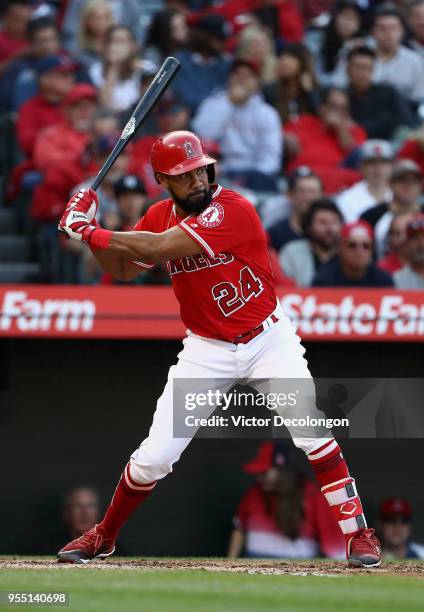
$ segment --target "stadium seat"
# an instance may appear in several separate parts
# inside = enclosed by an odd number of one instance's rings
[[[26,236],[12,234],[7,235],[0,235],[0,261],[5,262],[28,262],[30,259],[30,252],[31,252],[29,240]]]
[[[4,208],[0,208],[0,234],[12,234],[15,230],[16,224],[14,212],[13,210]]]
[[[24,283],[41,282],[41,270],[39,265],[35,263],[19,262],[15,262],[11,263],[0,263],[0,283]]]

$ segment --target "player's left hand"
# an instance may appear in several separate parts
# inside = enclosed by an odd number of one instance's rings
[[[86,241],[93,230],[99,227],[95,220],[90,222],[86,213],[81,211],[77,208],[72,208],[66,210],[61,219],[58,226],[58,230],[67,234],[69,238],[78,241]]]

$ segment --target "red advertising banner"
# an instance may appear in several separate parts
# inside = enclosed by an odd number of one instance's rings
[[[185,329],[180,319],[178,304],[170,287],[112,287],[23,285],[11,286],[2,285],[0,289],[0,337],[93,338],[145,338],[180,339],[184,334]],[[298,333],[304,340],[349,341],[422,341],[424,337],[424,292],[380,289],[294,289],[281,288],[278,294],[285,311],[296,327]]]

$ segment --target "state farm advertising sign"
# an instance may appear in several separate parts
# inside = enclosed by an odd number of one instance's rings
[[[97,287],[20,285],[20,286],[0,286],[0,336],[36,337],[115,338],[181,338],[184,334],[185,329],[179,317],[179,306],[170,287]]]
[[[279,295],[283,308],[297,329],[297,333],[304,339],[349,340],[412,340],[419,341],[424,339],[424,292],[414,291],[361,290],[357,289],[351,291],[343,290],[321,289],[319,290],[303,290]]]
[[[185,328],[180,319],[178,303],[170,287],[95,287],[20,285],[18,286],[0,286],[0,337],[105,338],[140,339],[147,338],[178,339],[183,337]],[[424,292],[413,291],[346,289],[294,289],[279,288],[278,295],[285,311],[304,340],[353,341],[422,341],[424,337]]]

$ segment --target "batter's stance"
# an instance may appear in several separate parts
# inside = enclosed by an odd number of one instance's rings
[[[217,380],[298,378],[311,379],[300,340],[277,301],[268,254],[265,231],[252,204],[239,194],[214,183],[214,159],[207,155],[199,138],[191,132],[177,131],[158,138],[151,150],[151,162],[156,178],[170,194],[170,198],[154,204],[130,232],[113,232],[100,228],[94,218],[97,206],[97,196],[93,190],[83,190],[72,196],[58,227],[72,239],[86,242],[103,268],[118,279],[129,280],[159,262],[166,263],[181,310],[181,317],[188,330],[176,365],[171,367],[164,391],[158,401],[149,435],[132,455],[124,470],[103,520],[92,529],[60,550],[57,557],[63,562],[85,563],[94,558],[105,558],[113,553],[119,531],[132,512],[150,495],[158,480],[167,475],[192,438],[173,438],[173,378],[192,378]],[[362,568],[380,565],[381,550],[373,529],[368,529],[354,480],[350,475],[339,446],[328,429],[314,432],[314,437],[298,437],[291,431],[295,445],[306,453],[320,486],[346,538],[346,553],[349,565]]]

